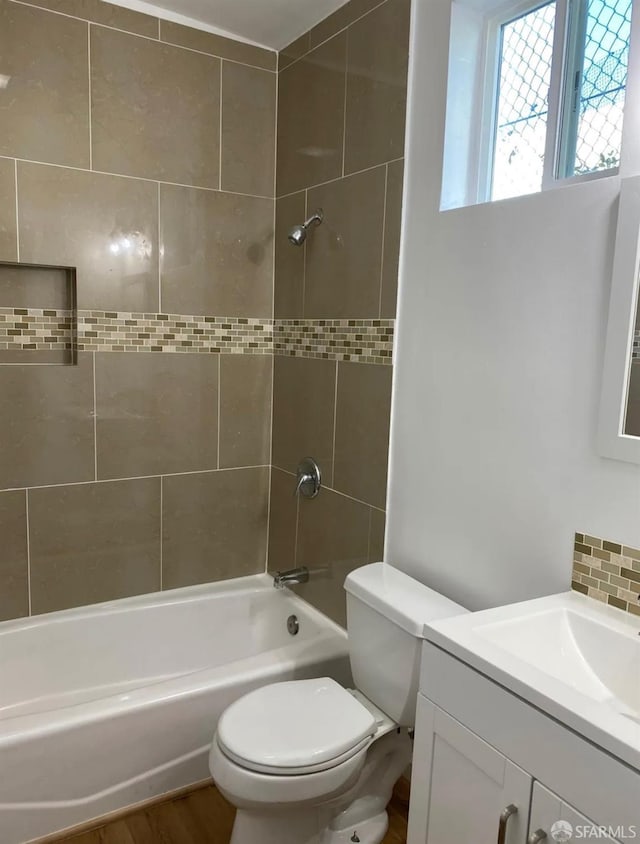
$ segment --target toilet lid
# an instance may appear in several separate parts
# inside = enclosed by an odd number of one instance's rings
[[[227,708],[220,719],[217,731],[217,740],[222,750],[245,767],[265,771],[273,770],[283,774],[300,772],[305,769],[322,770],[340,763],[367,744],[376,731],[376,720],[371,712],[330,677],[279,683],[268,685],[246,695]]]

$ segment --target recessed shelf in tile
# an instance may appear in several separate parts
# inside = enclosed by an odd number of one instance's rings
[[[71,267],[4,262],[0,262],[0,364],[75,364],[77,359],[76,269]]]

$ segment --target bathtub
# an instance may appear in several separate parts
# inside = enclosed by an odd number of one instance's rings
[[[227,705],[251,689],[275,681],[328,675],[347,685],[350,681],[346,632],[287,590],[276,591],[267,574],[128,599],[0,624],[0,844],[20,844],[62,831],[208,779],[207,755],[217,720]],[[299,618],[299,633],[293,637],[287,630],[287,617],[293,613]]]

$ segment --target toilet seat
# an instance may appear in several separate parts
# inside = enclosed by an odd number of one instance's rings
[[[315,678],[267,685],[244,696],[229,707],[220,718],[216,738],[221,751],[236,764],[251,771],[281,776],[309,774],[330,769],[345,762],[367,747],[377,733],[380,721],[373,712],[352,694],[330,678]]]

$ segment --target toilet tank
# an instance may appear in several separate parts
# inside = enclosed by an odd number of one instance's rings
[[[434,620],[466,613],[464,608],[389,565],[379,562],[356,569],[347,576],[344,586],[347,593],[347,624],[351,666],[355,687],[401,726],[414,727],[419,680],[421,645],[424,624]]]

